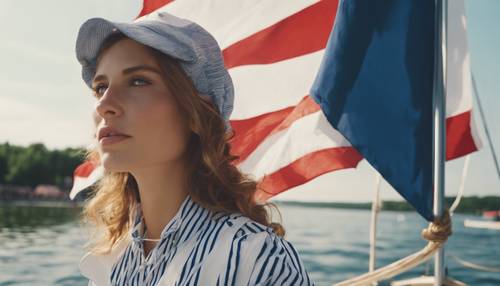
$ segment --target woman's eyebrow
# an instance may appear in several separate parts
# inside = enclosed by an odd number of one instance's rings
[[[159,75],[161,75],[161,72],[157,69],[153,67],[145,65],[137,65],[139,66],[135,66],[127,68],[122,71],[122,74],[125,75],[141,70],[149,71],[155,73]],[[106,78],[106,76],[102,74],[101,74],[94,77],[93,82]]]
[[[125,75],[140,70],[144,70],[156,73],[161,76],[161,72],[157,69],[153,67],[145,65],[138,65],[140,66],[135,66],[127,68],[122,71],[122,74]]]

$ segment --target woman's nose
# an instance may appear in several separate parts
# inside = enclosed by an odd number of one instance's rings
[[[114,117],[119,116],[122,112],[122,108],[119,103],[117,99],[117,92],[113,87],[109,86],[101,97],[96,104],[95,109],[96,112],[100,117],[105,118]]]

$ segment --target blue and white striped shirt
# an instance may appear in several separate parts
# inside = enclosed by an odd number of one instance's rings
[[[313,285],[295,248],[291,243],[276,235],[271,228],[248,219],[240,214],[231,214],[215,213],[196,203],[188,195],[182,204],[178,212],[162,231],[160,240],[145,258],[141,237],[146,230],[139,204],[136,210],[135,222],[131,231],[132,240],[112,266],[110,275],[111,285],[176,285],[180,286],[197,285]]]

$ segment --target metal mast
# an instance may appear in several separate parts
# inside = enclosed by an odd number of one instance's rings
[[[446,68],[447,26],[447,0],[435,0],[435,42],[434,63],[433,118],[434,130],[433,143],[433,158],[434,202],[433,213],[435,217],[441,217],[443,214],[443,207],[445,188],[446,132],[446,126],[445,122],[446,112]],[[445,277],[444,268],[444,249],[440,248],[435,256],[435,286],[441,286]]]

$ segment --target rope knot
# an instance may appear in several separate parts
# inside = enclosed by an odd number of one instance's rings
[[[422,237],[427,240],[433,242],[440,243],[444,243],[452,233],[452,226],[449,212],[450,211],[446,210],[441,217],[436,217],[433,222],[429,224],[427,228],[422,230]]]

